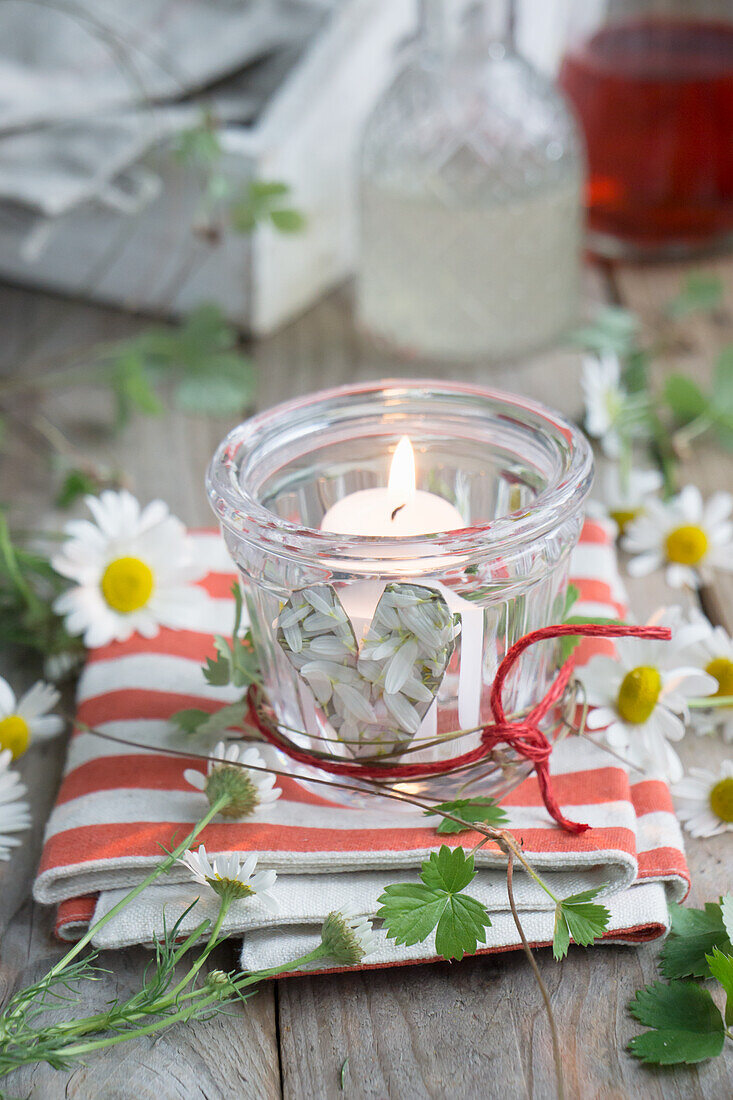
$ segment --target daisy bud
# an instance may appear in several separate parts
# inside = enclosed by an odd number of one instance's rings
[[[378,940],[370,921],[364,916],[356,915],[355,907],[348,905],[337,911],[331,912],[326,918],[322,927],[322,944],[330,956],[339,962],[348,965],[356,965],[376,950]]]
[[[206,985],[213,989],[220,990],[231,985],[231,981],[228,974],[219,969],[214,969],[207,974],[206,981]]]

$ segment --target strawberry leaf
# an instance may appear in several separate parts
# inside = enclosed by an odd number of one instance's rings
[[[424,811],[425,816],[435,816],[444,813],[450,813],[462,819],[462,823],[444,818],[437,827],[437,833],[442,834],[455,834],[471,829],[473,823],[479,823],[495,826],[501,826],[507,822],[508,816],[505,810],[498,806],[495,799],[488,797],[477,797],[466,799],[460,799],[450,802],[444,802]]]
[[[426,940],[434,929],[436,950],[444,959],[462,959],[465,954],[474,953],[479,942],[485,942],[485,930],[492,923],[483,904],[461,892],[475,877],[473,855],[467,856],[461,847],[452,849],[444,845],[423,863],[420,875],[422,883],[389,885],[378,900],[381,906],[376,915],[384,921],[388,936],[398,944],[411,945]]]
[[[629,1048],[634,1056],[647,1063],[667,1065],[682,1063],[692,1064],[717,1056],[722,1051],[725,1035],[723,1019],[709,992],[695,982],[674,980],[668,984],[658,982],[638,992],[629,1006],[630,1013],[642,1024],[653,1029],[637,1036],[630,1041]]]
[[[602,887],[598,887],[568,897],[559,901],[556,908],[553,941],[553,954],[556,960],[564,958],[567,953],[571,937],[576,944],[583,946],[589,946],[602,935],[608,924],[610,914],[605,906],[592,902]]]

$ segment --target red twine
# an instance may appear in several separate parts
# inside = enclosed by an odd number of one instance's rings
[[[544,804],[551,817],[566,830],[573,833],[584,833],[590,825],[569,821],[562,813],[553,792],[549,771],[549,762],[552,746],[539,727],[542,721],[563,696],[574,667],[574,658],[570,657],[563,665],[546,695],[536,707],[520,720],[513,722],[507,718],[502,701],[503,686],[512,668],[525,649],[540,641],[566,636],[615,638],[632,636],[653,640],[670,640],[672,631],[666,627],[594,624],[559,624],[532,631],[520,639],[509,649],[498,668],[489,699],[493,720],[482,728],[480,745],[462,755],[432,763],[368,765],[357,762],[325,760],[283,741],[274,730],[263,721],[253,700],[250,688],[248,723],[254,726],[266,740],[296,761],[330,773],[359,779],[406,780],[440,774],[481,762],[498,744],[506,744],[533,764]]]

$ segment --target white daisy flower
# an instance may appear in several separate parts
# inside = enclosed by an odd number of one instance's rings
[[[39,681],[16,701],[15,694],[7,681],[0,677],[0,750],[10,750],[13,760],[25,751],[32,740],[39,740],[54,736],[62,731],[64,724],[62,717],[48,713],[57,705],[60,697],[55,688],[43,682]]]
[[[11,847],[19,845],[21,841],[15,836],[9,835],[26,830],[31,824],[30,808],[28,803],[23,797],[27,791],[18,774],[10,768],[12,756],[10,751],[6,749],[0,752],[0,860],[9,860],[11,855]]]
[[[679,758],[669,742],[681,740],[685,731],[684,722],[689,716],[686,700],[711,694],[715,690],[716,680],[698,668],[678,664],[694,635],[692,628],[677,630],[677,642],[663,642],[638,638],[619,638],[616,643],[617,659],[598,655],[576,672],[585,690],[586,700],[595,708],[587,715],[587,729],[602,730],[608,745],[642,771],[652,773],[673,782],[681,779],[683,772]],[[648,625],[678,625],[679,614],[657,613]]]
[[[172,515],[164,502],[157,499],[143,508],[129,492],[108,490],[98,497],[88,496],[85,500],[95,520],[76,520],[67,524],[66,531],[70,538],[51,562],[57,572],[75,582],[75,586],[56,599],[53,610],[65,617],[67,630],[74,635],[83,634],[86,647],[94,648],[116,641],[126,641],[135,632],[149,638],[157,634],[161,626],[179,628],[186,622],[184,615],[193,602],[203,600],[204,592],[190,584],[204,572],[195,560],[193,542],[186,534],[183,524]]]
[[[733,830],[733,760],[729,759],[723,762],[718,773],[706,769],[691,768],[689,774],[672,788],[677,807],[678,816],[693,837],[709,837]]]
[[[581,376],[581,385],[585,402],[585,428],[589,436],[600,440],[603,451],[610,458],[616,458],[621,454],[623,436],[630,438],[637,435],[645,414],[646,400],[641,396],[628,394],[622,385],[620,361],[615,354],[606,353],[599,356],[588,356],[584,359]]]
[[[203,885],[208,885],[217,895],[230,901],[244,899],[256,895],[264,907],[273,914],[279,911],[278,901],[269,892],[277,878],[276,872],[272,870],[255,872],[258,856],[254,853],[249,853],[243,861],[239,853],[219,854],[211,859],[207,856],[205,847],[202,843],[195,853],[188,849],[177,862],[187,868],[195,880]]]
[[[609,463],[601,474],[600,481],[602,503],[601,508],[604,515],[609,517],[615,522],[620,534],[625,532],[629,524],[643,512],[649,499],[661,489],[663,482],[662,474],[658,470],[646,469],[631,469],[625,477],[618,463]]]
[[[621,546],[634,556],[628,563],[629,574],[637,577],[647,575],[665,565],[667,582],[674,588],[685,586],[695,587],[708,580],[710,567],[733,569],[733,523],[731,519],[733,496],[725,492],[716,492],[705,504],[698,488],[691,485],[670,501],[648,500],[643,513],[629,525]]]
[[[186,769],[183,774],[187,782],[205,794],[211,806],[225,793],[232,799],[220,812],[223,817],[240,818],[253,814],[259,807],[273,803],[280,797],[281,789],[276,786],[276,777],[271,774],[249,768],[265,768],[265,762],[256,748],[233,743],[228,745],[221,740],[215,747],[208,762],[206,775],[196,769]]]
[[[696,654],[698,661],[705,671],[717,681],[717,690],[712,693],[711,698],[720,697],[733,697],[733,639],[722,626],[713,627],[703,616],[699,616],[706,629],[696,648]],[[733,742],[733,706],[702,710],[695,709],[692,713],[692,724],[698,733],[707,733],[720,729],[726,742]]]
[[[379,936],[374,931],[370,920],[359,912],[356,906],[350,903],[331,913],[326,918],[322,927],[322,943],[328,954],[336,960],[347,965],[356,965],[376,950],[379,944]]]

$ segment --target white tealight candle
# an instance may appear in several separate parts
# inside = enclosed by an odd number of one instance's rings
[[[321,524],[322,530],[339,534],[383,537],[414,536],[446,532],[465,527],[465,521],[455,506],[438,495],[417,489],[414,452],[409,438],[404,436],[395,450],[386,487],[356,491],[336,502],[326,513]],[[451,611],[461,615],[461,663],[458,696],[459,721],[462,728],[472,728],[478,725],[482,686],[483,612],[441,584],[428,579],[427,586],[442,593]],[[363,639],[385,586],[382,582],[367,581],[346,586],[340,593],[342,604],[352,623],[359,643]],[[417,737],[428,740],[436,734],[436,708],[433,704],[424,720]],[[408,575],[403,578],[404,582],[422,583],[420,576]],[[414,564],[415,546],[410,549],[410,561]]]
[[[465,526],[464,520],[454,505],[436,494],[416,489],[415,457],[409,438],[405,436],[400,440],[393,457],[387,487],[374,488],[351,493],[335,503],[324,516],[321,526],[323,530],[340,534],[385,537],[413,536],[451,531]]]

